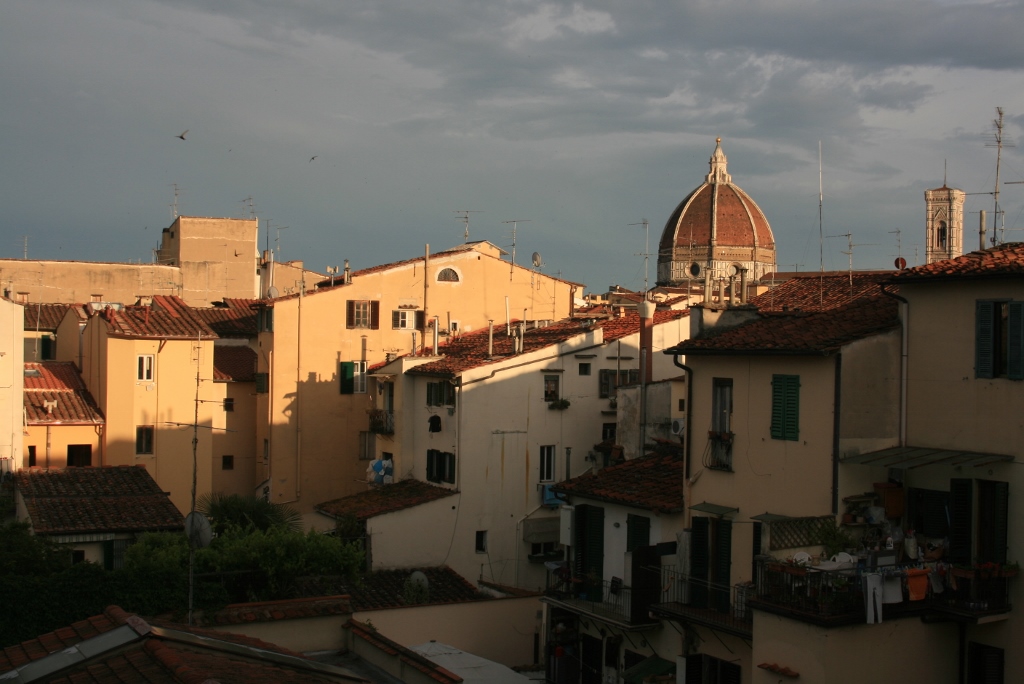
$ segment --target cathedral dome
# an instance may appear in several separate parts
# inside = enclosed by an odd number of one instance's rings
[[[754,200],[734,183],[727,171],[727,160],[719,140],[710,159],[710,171],[703,183],[689,194],[674,210],[664,228],[659,245],[658,285],[678,285],[695,280],[722,279],[739,275],[745,268],[749,279],[755,280],[774,269],[776,259],[774,238],[768,221]]]

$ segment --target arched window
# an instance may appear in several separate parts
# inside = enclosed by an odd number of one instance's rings
[[[437,282],[459,282],[460,279],[458,274],[453,268],[444,268],[437,274]]]
[[[945,249],[947,242],[947,226],[945,221],[939,221],[936,233],[936,247],[940,249]]]

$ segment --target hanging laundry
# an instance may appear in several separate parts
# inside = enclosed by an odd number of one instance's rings
[[[915,569],[911,568],[906,570],[909,601],[920,601],[926,598],[929,585],[929,577],[930,571],[927,569]]]
[[[866,613],[866,624],[882,623],[882,590],[883,578],[880,574],[874,573],[867,573],[863,575],[863,579]]]
[[[883,603],[890,604],[896,604],[903,602],[902,585],[902,577],[898,575],[886,575],[884,579],[882,598]]]

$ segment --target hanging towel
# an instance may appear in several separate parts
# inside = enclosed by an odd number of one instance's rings
[[[882,575],[868,573],[863,575],[863,581],[866,606],[866,624],[882,623]]]
[[[884,578],[884,582],[882,596],[882,602],[888,604],[894,604],[903,602],[902,587],[902,577],[895,575],[891,575]]]
[[[907,577],[907,583],[909,598],[910,601],[919,601],[925,599],[929,585],[929,577],[930,571],[926,569],[909,569],[906,571]]]
[[[931,588],[933,594],[939,594],[943,593],[945,587],[943,581],[942,576],[936,568],[933,568],[930,572],[929,577]]]

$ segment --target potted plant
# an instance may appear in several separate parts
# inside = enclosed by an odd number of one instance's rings
[[[567,409],[570,405],[570,401],[564,398],[560,398],[549,402],[549,406],[548,406],[550,410],[563,410]]]
[[[822,524],[815,537],[815,543],[819,544],[823,547],[826,557],[830,558],[838,553],[854,546],[854,540],[847,531],[833,521],[829,523]]]
[[[1005,578],[1014,577],[1019,573],[1020,567],[1019,563],[1014,561],[1002,565],[1000,575]]]

